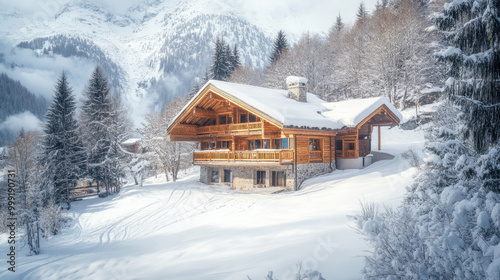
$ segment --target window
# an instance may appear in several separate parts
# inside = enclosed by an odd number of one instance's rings
[[[263,142],[263,148],[265,149],[269,149],[271,148],[270,143],[270,139],[265,139],[261,141]]]
[[[310,151],[317,151],[321,150],[320,141],[319,139],[310,139],[309,141],[309,145]]]
[[[246,123],[248,122],[247,118],[247,114],[241,114],[240,117],[240,123]]]
[[[219,124],[226,124],[227,122],[227,115],[223,115],[219,116]]]
[[[201,150],[208,150],[209,148],[209,142],[202,142],[201,145]]]
[[[265,171],[256,171],[255,184],[258,185],[265,185],[265,181],[266,173]]]
[[[350,142],[349,144],[348,142],[348,146],[349,150],[355,150],[355,143],[354,142]]]
[[[336,150],[342,150],[343,148],[343,141],[341,140],[336,140],[335,143]]]
[[[289,149],[293,149],[294,147],[293,138],[290,138],[289,143],[290,141]]]
[[[274,139],[274,144],[273,148],[276,149],[280,149],[281,147],[281,139]]]
[[[219,183],[219,171],[217,170],[212,170],[210,176],[211,174],[210,181],[210,182],[215,183]]]
[[[220,149],[230,149],[231,147],[231,141],[218,141],[217,144],[217,148]]]
[[[255,144],[255,149],[261,149],[262,147],[262,140],[258,139],[259,140],[254,140]]]
[[[281,149],[288,149],[288,138],[282,138],[281,141]]]
[[[216,147],[216,145],[215,141],[212,141],[208,143],[208,149],[215,149]]]
[[[232,181],[232,171],[231,169],[227,170],[229,169],[224,169],[224,182],[227,183],[231,183]]]
[[[272,171],[272,175],[271,173],[272,179],[272,186],[286,186],[286,172],[282,171]]]
[[[249,143],[248,148],[249,146],[249,150],[254,150],[255,148],[255,141],[253,140],[249,140],[248,143]]]
[[[249,114],[249,122],[256,122],[257,120],[255,115],[251,114]]]

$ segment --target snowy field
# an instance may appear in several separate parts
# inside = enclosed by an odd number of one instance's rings
[[[127,186],[117,195],[103,199],[91,199],[73,203],[71,210],[67,213],[72,219],[60,235],[42,241],[40,256],[27,256],[27,248],[17,249],[17,272],[7,271],[7,264],[3,261],[0,279],[236,279],[263,279],[269,270],[273,270],[276,277],[281,280],[291,279],[297,262],[302,261],[304,268],[318,269],[326,279],[359,279],[363,261],[362,257],[369,248],[361,237],[351,228],[353,221],[348,217],[359,211],[359,201],[370,201],[394,206],[400,202],[405,193],[405,187],[412,182],[416,169],[410,167],[400,154],[412,146],[421,151],[424,141],[423,130],[406,131],[395,128],[382,128],[382,151],[396,155],[393,160],[380,161],[362,170],[339,171],[307,180],[300,191],[275,194],[246,193],[225,188],[204,185],[198,182],[199,170],[195,168],[183,175],[179,181],[165,183],[162,176],[149,179],[143,187]],[[5,261],[7,250],[6,235],[0,235],[0,250]],[[374,130],[372,147],[377,147],[377,129]]]

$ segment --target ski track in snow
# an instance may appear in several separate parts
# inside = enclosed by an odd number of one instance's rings
[[[0,271],[0,279],[207,279],[245,279],[248,274],[253,279],[260,279],[265,276],[268,270],[273,270],[279,280],[287,279],[297,262],[301,260],[323,273],[325,279],[359,279],[363,252],[368,249],[362,238],[355,233],[347,217],[359,211],[359,201],[372,201],[393,206],[398,204],[405,193],[404,187],[410,184],[416,171],[399,155],[411,145],[423,146],[423,131],[383,130],[383,147],[388,147],[386,151],[395,155],[393,160],[380,161],[362,170],[340,170],[307,180],[299,191],[274,194],[247,193],[220,186],[207,186],[198,182],[199,173],[198,168],[174,182],[163,183],[160,178],[150,178],[143,187],[125,186],[119,194],[101,199],[97,198],[74,202],[68,215],[72,220],[60,235],[41,241],[42,254],[35,256],[27,256],[27,245],[17,252],[17,272]],[[327,241],[332,247],[323,252],[327,252],[325,259],[316,258],[314,254]],[[6,235],[2,234],[0,238],[0,252],[7,252]]]

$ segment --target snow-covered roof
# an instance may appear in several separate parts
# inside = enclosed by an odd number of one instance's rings
[[[288,97],[288,90],[272,89],[242,84],[232,83],[215,80],[209,80],[172,121],[171,126],[175,121],[190,104],[202,93],[204,88],[211,85],[233,98],[253,108],[262,114],[281,124],[285,127],[305,128],[316,129],[341,129],[345,127],[354,127],[357,125],[382,105],[384,105],[400,120],[402,120],[402,116],[398,110],[384,97],[378,97],[362,99],[356,99],[337,102],[327,102],[319,98],[315,95],[311,93],[307,93],[307,102],[300,102]]]

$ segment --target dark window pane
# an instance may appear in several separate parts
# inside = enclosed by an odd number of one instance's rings
[[[336,150],[342,150],[343,148],[343,144],[342,146],[343,141],[341,140],[336,140],[335,144]]]
[[[265,180],[266,172],[264,171],[256,171],[255,178],[255,184],[258,185],[265,185]]]
[[[350,150],[355,150],[355,143],[349,143],[349,147],[348,145],[349,149]]]
[[[227,119],[226,115],[223,115],[219,117],[219,124],[225,124],[227,123]]]
[[[249,114],[249,122],[256,122],[256,116],[251,114]]]
[[[219,181],[219,172],[214,170],[212,170],[211,175],[211,182],[216,183],[220,182]]]
[[[232,170],[230,170],[224,169],[224,182],[232,182]]]
[[[274,139],[274,149],[280,149],[281,147],[281,139]]]
[[[247,120],[247,115],[245,114],[241,114],[240,117],[240,123],[245,123],[249,122]]]
[[[262,147],[262,141],[260,140],[255,140],[255,149],[261,149]]]

